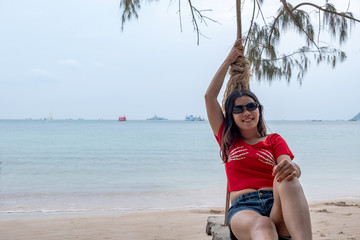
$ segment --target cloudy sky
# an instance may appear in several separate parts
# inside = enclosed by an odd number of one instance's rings
[[[171,5],[168,0],[144,4],[139,13],[139,19],[127,22],[121,32],[121,16],[118,0],[0,0],[0,119],[20,119],[29,118],[36,119],[51,116],[55,119],[75,118],[94,119],[116,119],[121,115],[126,115],[128,119],[145,119],[155,114],[172,119],[182,119],[188,114],[206,116],[203,97],[207,87],[217,69],[227,55],[236,37],[235,0],[221,0],[193,1],[200,9],[210,8],[214,11],[207,14],[219,22],[201,26],[201,31],[207,37],[201,37],[199,46],[196,45],[196,35],[192,27],[188,9],[185,3],[182,8],[183,32],[180,31],[177,0]],[[300,86],[295,77],[289,84],[284,80],[275,81],[270,84],[252,79],[251,88],[258,96],[265,108],[265,117],[269,120],[347,120],[360,112],[360,70],[359,66],[360,48],[358,44],[360,37],[360,26],[356,26],[349,40],[341,48],[347,52],[348,60],[334,69],[326,65],[317,66],[314,62]],[[302,38],[290,38],[280,44],[284,49],[294,44],[303,45]],[[351,0],[350,10],[360,19],[360,2]],[[346,10],[348,1],[331,1],[342,10]],[[266,10],[271,11],[275,6],[267,6]],[[245,10],[242,18],[249,19]],[[275,1],[277,7],[279,1]]]

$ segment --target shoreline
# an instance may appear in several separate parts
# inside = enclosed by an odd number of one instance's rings
[[[0,211],[0,220],[19,219],[25,219],[55,217],[78,216],[89,216],[112,215],[140,214],[144,213],[155,212],[180,211],[224,211],[225,201],[225,197],[222,201],[218,200],[209,205],[190,205],[186,204],[181,206],[179,204],[159,206],[160,205],[149,207],[151,206],[142,207],[140,206],[136,208],[134,206],[130,207],[109,208],[103,207],[103,208],[63,209],[46,209],[48,208],[40,209],[4,210]],[[356,204],[360,206],[360,197],[352,197],[341,196],[337,197],[330,197],[307,199],[310,208],[320,205],[327,205],[331,203],[336,203],[343,202]],[[170,199],[167,201],[171,201],[175,199]],[[221,205],[217,204],[221,202]]]
[[[86,192],[82,193],[46,193],[22,194],[14,193],[2,195],[2,202],[0,206],[0,220],[23,218],[54,216],[96,215],[109,214],[122,214],[161,211],[184,210],[222,208],[225,204],[225,199],[226,195],[223,187],[219,185],[209,189],[197,190],[153,192],[142,193],[141,200],[138,193],[115,193],[111,192],[107,193],[97,193],[95,194]],[[306,197],[310,205],[324,202],[337,201],[353,201],[360,200],[360,195],[356,192],[352,191],[351,196],[342,188],[342,192],[336,191],[336,194],[330,194],[324,190],[315,194],[316,190],[312,189],[305,193]],[[309,188],[309,186],[305,186],[305,190]]]
[[[91,212],[73,213],[69,214],[65,212],[52,214],[44,213],[32,215],[15,214],[10,218],[0,218],[0,240],[5,239],[19,240],[22,239],[52,240],[59,239],[86,239],[90,240],[101,239],[155,239],[159,240],[172,239],[194,240],[195,239],[211,239],[211,236],[207,236],[205,232],[206,223],[209,216],[223,216],[224,212],[224,207],[210,208],[195,208],[163,209],[155,209],[130,212]],[[360,228],[357,226],[360,221],[360,198],[352,199],[337,199],[322,201],[309,202],[312,222],[314,239],[338,239],[336,240],[360,239]]]

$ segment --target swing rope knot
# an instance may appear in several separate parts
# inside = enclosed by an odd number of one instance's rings
[[[227,98],[234,90],[239,89],[245,89],[250,90],[249,82],[251,75],[250,66],[250,62],[244,57],[240,57],[232,64],[231,64],[229,72],[230,74],[230,78],[228,82],[227,83],[222,103],[222,108],[224,112],[225,110],[225,103]]]

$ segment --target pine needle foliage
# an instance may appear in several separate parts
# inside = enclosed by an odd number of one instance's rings
[[[122,24],[121,29],[123,30],[125,22],[131,20],[134,16],[137,20],[138,16],[138,11],[140,10],[142,2],[146,2],[159,1],[157,0],[148,0],[144,1],[140,0],[120,0],[120,6],[119,6],[122,12],[122,14],[121,18]]]
[[[285,0],[281,0],[282,4],[272,21],[261,26],[257,23],[254,23],[250,31],[243,36],[250,43],[246,47],[247,50],[246,55],[253,67],[253,75],[259,80],[264,80],[285,79],[289,82],[295,77],[301,83],[313,59],[318,64],[325,62],[334,68],[340,62],[346,61],[346,53],[340,49],[320,40],[323,33],[327,33],[341,46],[348,38],[350,32],[355,22],[360,22],[349,12],[338,12],[333,4],[327,2],[324,6],[320,6],[310,3],[301,3],[296,6],[292,5]],[[303,37],[305,45],[292,52],[288,53],[279,52],[281,37],[290,30],[294,31],[301,37]],[[315,11],[306,11],[301,8],[306,6],[315,9]],[[319,17],[315,18],[309,14],[317,14]],[[261,2],[259,2],[258,7],[261,8]],[[314,24],[318,26],[317,30],[314,26]],[[314,19],[319,21],[314,23]]]
[[[246,55],[252,67],[253,76],[260,81],[265,80],[271,81],[275,79],[285,79],[289,82],[295,78],[301,83],[313,60],[316,64],[325,63],[330,65],[334,68],[340,63],[346,60],[346,53],[341,50],[340,46],[346,42],[355,24],[360,22],[360,20],[356,19],[351,12],[339,12],[334,5],[327,0],[323,6],[317,5],[311,2],[303,2],[294,6],[286,0],[280,0],[280,5],[278,11],[273,14],[271,22],[265,22],[265,19],[271,19],[263,15],[262,7],[264,2],[271,0],[247,0],[253,2],[253,14],[248,31],[242,34],[245,43]],[[203,10],[199,10],[193,5],[192,0],[186,0],[190,8],[193,27],[197,34],[197,43],[198,45],[201,34],[199,25],[204,23],[207,27],[207,21],[217,22],[204,14],[212,9]],[[133,17],[138,18],[137,12],[143,1],[151,2],[157,0],[120,0],[120,8],[122,12],[122,29],[125,22],[129,20]],[[303,45],[291,52],[281,52],[282,45],[287,43],[279,43],[289,31],[294,32],[302,38]],[[331,37],[332,42],[336,42],[338,47],[334,47],[332,44],[322,41],[327,36]],[[179,18],[181,27],[181,17],[180,0],[178,0],[179,6]],[[177,0],[169,0],[172,3]],[[302,45],[300,39],[298,45]],[[243,23],[247,20],[243,18]],[[246,10],[250,12],[251,8]]]

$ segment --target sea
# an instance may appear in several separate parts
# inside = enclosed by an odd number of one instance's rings
[[[0,120],[0,219],[31,214],[47,214],[114,213],[169,209],[193,209],[225,206],[226,180],[224,165],[221,160],[219,147],[207,121],[178,121],[172,120],[152,121],[130,120],[123,122],[108,120]],[[295,156],[294,160],[302,169],[301,182],[309,202],[328,200],[360,198],[360,122],[348,121],[267,121],[268,133],[278,133],[284,138]]]

